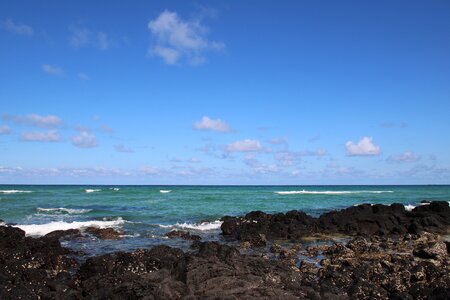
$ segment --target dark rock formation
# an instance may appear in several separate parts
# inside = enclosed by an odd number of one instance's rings
[[[268,239],[285,239],[296,240],[317,234],[339,234],[368,236],[373,235],[402,235],[407,233],[418,234],[424,231],[435,233],[447,233],[450,228],[450,210],[449,203],[445,201],[437,201],[414,208],[411,212],[406,211],[403,205],[399,204],[385,205],[375,205],[365,204],[338,211],[333,211],[322,215],[318,218],[314,218],[300,211],[291,211],[286,213],[268,214],[258,211],[249,213],[243,217],[224,217],[221,228],[224,236],[242,241],[247,241],[253,246],[261,246],[265,245],[261,235]]]
[[[69,229],[67,230],[59,230],[53,231],[45,235],[46,238],[53,238],[57,239],[66,238],[80,237],[81,235],[81,234],[80,230],[76,229]]]
[[[44,237],[40,238],[25,237],[25,232],[17,228],[12,227],[0,226],[0,299],[26,299],[49,298],[70,298],[71,295],[78,293],[70,274],[69,271],[77,266],[76,262],[72,259],[68,258],[69,250],[62,247],[57,239]]]
[[[89,233],[101,239],[107,240],[105,239],[114,240],[121,239],[122,237],[122,233],[112,228],[103,228],[93,227],[89,227],[85,229],[85,232]]]
[[[237,248],[215,242],[194,242],[189,252],[161,245],[150,249],[142,249],[129,253],[120,252],[89,258],[80,266],[70,257],[76,254],[62,247],[58,239],[70,232],[56,232],[40,238],[26,237],[23,231],[14,227],[0,226],[0,299],[215,299],[450,299],[450,258],[447,245],[439,235],[424,232],[419,235],[408,233],[408,225],[413,220],[424,230],[434,231],[439,224],[446,224],[448,206],[431,203],[428,207],[406,212],[399,207],[366,207],[341,211],[342,218],[355,216],[355,211],[363,212],[369,219],[380,213],[380,224],[374,226],[372,222],[364,223],[362,219],[355,218],[354,223],[342,220],[339,214],[332,214],[321,223],[321,219],[315,219],[298,212],[270,215],[259,212],[250,214],[243,218],[225,218],[225,230],[258,244],[265,233],[269,239],[279,235],[285,238],[301,237],[310,232],[316,233],[325,228],[336,228],[336,232],[346,227],[349,233],[363,233],[346,242],[304,246],[297,244],[290,247],[273,244],[270,248],[273,253],[253,254],[241,254]],[[254,231],[260,238],[253,239],[250,233]],[[243,228],[247,229],[247,233],[239,232]],[[401,217],[394,221],[391,216]],[[404,231],[393,230],[402,227]]]
[[[175,238],[180,238],[186,240],[191,240],[196,241],[201,240],[201,237],[197,235],[193,235],[189,232],[185,231],[174,230],[167,233],[164,235],[172,239]]]

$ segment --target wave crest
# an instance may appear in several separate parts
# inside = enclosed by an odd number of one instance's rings
[[[60,213],[77,214],[82,214],[87,213],[92,211],[92,209],[80,209],[62,208],[64,207],[56,208],[42,208],[38,207],[37,210],[37,211],[42,212],[60,214]]]
[[[20,190],[0,190],[0,193],[7,194],[23,193],[32,193],[32,191]]]
[[[187,222],[181,223],[177,223],[173,225],[157,225],[163,228],[174,228],[189,229],[203,231],[215,230],[220,228],[223,222],[219,220],[215,220],[217,221],[210,222],[194,223],[185,223]]]
[[[87,193],[99,192],[102,190],[100,189],[85,189],[86,194]]]

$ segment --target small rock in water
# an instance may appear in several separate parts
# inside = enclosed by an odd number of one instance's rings
[[[186,240],[191,240],[196,241],[201,240],[201,237],[197,235],[193,235],[186,231],[173,230],[168,233],[167,233],[164,235],[171,239],[176,238],[180,238]]]
[[[101,228],[93,227],[89,227],[85,229],[85,232],[89,233],[101,239],[108,240],[116,240],[122,238],[122,234],[114,229],[112,228]]]

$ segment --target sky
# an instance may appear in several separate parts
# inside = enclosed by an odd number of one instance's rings
[[[0,183],[9,184],[263,184],[271,185],[394,184],[450,184],[450,1],[421,1],[391,0],[369,1],[257,1],[208,1],[38,1],[6,0],[0,3]]]

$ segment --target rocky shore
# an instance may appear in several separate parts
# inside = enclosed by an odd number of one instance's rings
[[[202,242],[194,235],[182,232],[172,232],[168,237],[192,240],[191,252],[161,245],[150,249],[141,249],[130,253],[120,252],[80,260],[81,255],[61,246],[59,239],[77,236],[81,232],[73,231],[58,231],[39,238],[26,237],[23,231],[15,227],[0,226],[0,299],[257,299],[450,299],[450,244],[443,239],[442,234],[446,234],[450,228],[450,208],[448,202],[431,202],[408,211],[401,205],[364,205],[327,213],[315,219],[299,211],[271,215],[260,212],[252,212],[243,217],[224,217],[222,227],[223,234],[226,239],[240,242],[246,248],[265,246],[254,252],[215,242]],[[349,236],[347,243],[330,240],[327,244],[314,244],[307,246],[301,241],[306,238],[329,236],[335,234],[344,234]],[[90,229],[90,233],[102,238],[114,239],[119,236],[110,230],[104,231]]]

